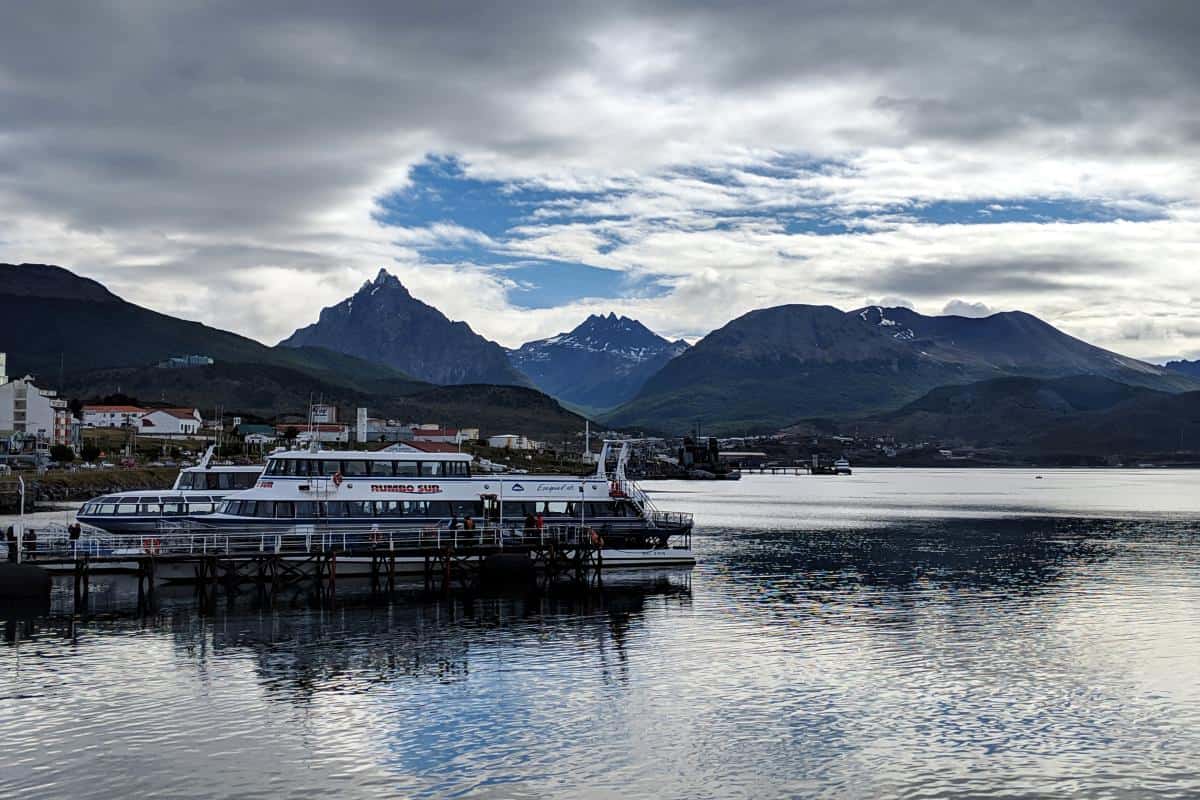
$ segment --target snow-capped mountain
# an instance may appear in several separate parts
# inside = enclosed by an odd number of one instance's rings
[[[683,340],[672,342],[654,333],[637,320],[611,313],[607,316],[592,315],[573,330],[546,339],[529,342],[508,353],[513,366],[531,378],[539,389],[563,400],[588,408],[606,408],[615,406],[631,398],[647,379],[673,358],[689,348]]]

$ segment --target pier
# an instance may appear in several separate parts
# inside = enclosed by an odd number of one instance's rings
[[[72,541],[65,529],[48,528],[41,531],[35,548],[20,547],[19,561],[72,580],[74,604],[79,613],[86,613],[90,582],[98,575],[128,574],[137,580],[139,602],[150,599],[159,582],[194,583],[203,607],[210,606],[219,593],[231,594],[248,585],[266,593],[290,587],[310,587],[323,596],[333,597],[339,579],[366,579],[374,591],[393,591],[398,577],[422,577],[427,589],[472,586],[484,580],[540,580],[586,584],[599,581],[606,562],[613,566],[650,566],[691,565],[690,532],[683,534],[669,528],[637,534],[612,534],[607,541],[604,529],[575,525],[548,525],[539,530],[486,526],[475,529],[383,529],[375,526],[316,530],[292,526],[284,528],[230,529],[178,528],[142,535],[93,534]]]

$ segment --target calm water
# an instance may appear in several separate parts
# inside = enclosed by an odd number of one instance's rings
[[[859,471],[851,478],[753,476],[735,484],[651,484],[661,506],[697,512],[698,568],[608,576],[602,593],[540,592],[424,599],[415,589],[381,605],[342,591],[335,610],[312,610],[302,597],[279,597],[273,609],[257,608],[250,597],[209,617],[197,614],[188,589],[163,591],[159,613],[141,620],[105,613],[74,625],[62,618],[9,621],[0,654],[0,797],[582,797],[1195,797],[1200,785],[1200,472],[1148,471]],[[117,610],[129,602],[129,589],[107,582],[97,587],[96,609]]]

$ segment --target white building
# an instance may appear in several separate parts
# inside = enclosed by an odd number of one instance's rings
[[[129,405],[84,405],[83,410],[83,427],[91,427],[120,428],[130,426],[140,426],[142,418],[147,413],[146,409]]]
[[[338,412],[336,406],[329,404],[320,404],[314,404],[311,408],[311,422],[317,424],[335,424],[338,420]]]
[[[528,450],[533,449],[534,444],[526,436],[510,434],[506,434],[488,437],[488,447],[499,449],[522,450]]]
[[[198,434],[203,420],[198,410],[193,408],[152,409],[145,413],[140,420],[139,433],[143,435],[154,436],[172,437],[193,436]]]
[[[28,376],[3,383],[0,387],[0,431],[7,435],[18,434],[33,438],[47,445],[73,445],[72,426],[73,419],[65,400],[59,399],[54,391],[40,389],[34,385],[32,376]]]
[[[276,431],[279,439],[285,439],[289,430],[294,431],[296,435],[294,446],[304,446],[315,440],[322,443],[337,443],[342,444],[350,442],[350,426],[337,424],[315,424],[306,427],[302,425],[276,425]]]

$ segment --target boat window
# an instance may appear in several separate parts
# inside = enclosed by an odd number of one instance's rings
[[[481,516],[481,503],[469,501],[450,501],[451,514],[460,518]]]
[[[338,501],[332,501],[321,504],[324,508],[322,516],[329,517],[343,517],[347,516],[346,503]]]
[[[453,462],[443,462],[443,470],[445,475],[453,477],[469,477],[469,463],[464,461],[457,461]]]
[[[291,518],[295,516],[295,511],[293,503],[288,501],[280,501],[275,503],[275,517],[280,518]]]
[[[417,462],[411,461],[399,461],[395,463],[395,475],[398,477],[417,477],[419,473]]]
[[[368,501],[347,501],[347,515],[351,517],[369,517],[373,515],[372,503]]]
[[[274,511],[275,503],[272,501],[256,501],[254,504],[254,509],[253,516],[258,517],[274,517]]]
[[[232,513],[242,516],[254,516],[256,508],[256,501],[237,501],[234,505],[234,510]]]
[[[126,502],[122,502],[117,505],[116,514],[137,514],[137,503]]]
[[[162,512],[162,504],[155,502],[153,503],[143,503],[139,505],[140,512],[138,513],[157,515]]]
[[[382,477],[389,477],[393,475],[393,466],[394,462],[388,461],[372,461],[370,464],[370,472],[371,476]]]
[[[279,459],[269,459],[263,474],[272,475],[277,475],[279,468]]]
[[[428,505],[427,501],[415,500],[408,500],[404,501],[399,501],[403,504],[401,513],[406,516],[412,516],[421,517],[427,515],[427,509]]]
[[[365,476],[367,473],[368,462],[359,459],[347,460],[342,462],[342,475],[348,477]]]
[[[439,477],[442,473],[441,468],[443,463],[436,461],[422,461],[420,464],[420,471],[421,477]]]
[[[446,501],[428,501],[427,515],[433,517],[451,517],[451,504]]]
[[[298,518],[314,518],[318,516],[318,503],[310,501],[299,501],[295,503],[295,516]]]
[[[403,505],[403,501],[389,500],[391,501],[374,501],[374,512],[376,516],[387,517],[401,516],[404,512]]]
[[[101,504],[97,513],[102,514],[112,514],[116,513],[116,504],[109,504]]]
[[[173,498],[169,501],[163,503],[163,514],[168,515],[174,515],[183,514],[185,510],[184,504]]]
[[[177,481],[177,488],[183,490],[189,490],[197,487],[195,485],[195,479],[199,476],[195,473],[181,472]]]
[[[255,485],[259,476],[256,472],[240,472],[232,474],[232,488],[236,490],[251,488]]]
[[[210,502],[201,502],[189,501],[187,504],[187,510],[189,514],[207,514],[212,512],[214,508],[213,504]]]

